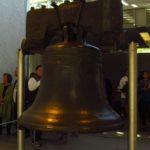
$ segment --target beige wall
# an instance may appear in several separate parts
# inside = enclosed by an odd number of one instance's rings
[[[38,54],[36,54],[27,56],[28,58],[28,66],[27,64],[28,68],[28,75],[30,75],[30,73],[34,72],[37,65],[42,65],[42,55]]]

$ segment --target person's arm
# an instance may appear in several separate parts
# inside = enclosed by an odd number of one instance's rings
[[[13,87],[14,86],[10,85],[7,90],[3,101],[5,102],[3,103],[8,103],[13,102]]]
[[[124,76],[126,77],[122,77],[119,83],[118,90],[121,91],[122,91],[123,87],[125,86],[128,81],[128,77]]]
[[[121,79],[118,86],[118,90],[121,91],[122,87],[123,89],[124,83],[123,78],[121,78]]]
[[[40,80],[38,81],[37,82],[34,78],[30,78],[28,82],[28,87],[29,91],[33,91],[37,89],[40,85]]]
[[[16,102],[17,92],[17,87],[15,86],[13,90],[13,101]]]
[[[2,96],[3,90],[3,86],[4,85],[0,84],[0,104],[2,104],[3,99]]]
[[[150,83],[142,89],[145,91],[150,91]]]

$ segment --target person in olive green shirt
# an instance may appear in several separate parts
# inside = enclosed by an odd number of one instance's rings
[[[4,121],[7,122],[11,120],[12,112],[13,96],[13,86],[11,84],[12,80],[12,76],[8,73],[4,73],[3,76],[3,81],[4,82],[0,83],[0,124]],[[6,127],[7,131],[7,135],[10,135],[11,134],[10,130],[11,132],[11,124],[7,124]],[[2,134],[2,126],[0,125],[0,134]]]

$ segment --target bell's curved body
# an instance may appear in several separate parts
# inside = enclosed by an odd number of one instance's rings
[[[37,96],[32,106],[26,111],[22,115],[19,120],[19,126],[22,127],[32,128],[45,131],[66,131],[66,132],[75,130],[81,132],[96,132],[118,128],[122,123],[120,117],[109,105],[106,98],[105,93],[102,73],[100,52],[95,48],[76,42],[63,42],[47,47],[43,56],[43,76],[41,81],[41,85]]]

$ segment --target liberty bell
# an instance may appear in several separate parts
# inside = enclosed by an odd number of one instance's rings
[[[74,33],[74,27],[67,23],[64,27],[64,38],[63,42],[59,42],[55,44],[50,44],[45,50],[43,54],[43,74],[39,91],[37,96],[34,102],[31,107],[27,109],[19,119],[19,127],[31,128],[43,131],[59,131],[68,132],[77,131],[85,133],[103,131],[115,129],[122,125],[122,121],[119,115],[112,109],[108,103],[106,98],[103,78],[102,71],[101,56],[100,49],[77,39]]]

